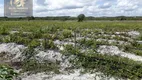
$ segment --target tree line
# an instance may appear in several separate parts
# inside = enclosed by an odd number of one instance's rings
[[[52,17],[54,16],[40,17],[36,17],[32,16],[28,17],[18,17],[14,18],[10,17],[12,18],[8,17],[0,17],[0,21],[12,21],[10,20],[14,21],[27,20],[58,20],[62,21],[73,20],[78,20],[76,21],[80,22],[84,20],[107,20],[111,21],[120,20],[118,21],[127,20],[142,20],[142,16],[134,16],[130,17],[124,16],[110,17],[99,17],[87,16],[86,18],[84,14],[81,14],[76,17],[66,16],[56,16]]]

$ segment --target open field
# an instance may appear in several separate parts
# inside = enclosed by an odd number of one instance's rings
[[[95,22],[89,21],[85,22],[65,21],[67,22],[59,21],[1,21],[0,24],[0,79],[12,80],[14,75],[14,80],[20,80],[18,79],[25,80],[124,80],[128,79],[133,80],[141,80],[142,78],[142,21],[127,21],[123,22],[115,21],[99,21]]]

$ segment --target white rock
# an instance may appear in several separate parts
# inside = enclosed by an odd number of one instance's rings
[[[129,34],[128,35],[134,38],[138,37],[140,34],[138,31],[131,31],[127,33]]]
[[[137,43],[142,44],[142,41],[137,41]]]
[[[126,32],[115,32],[116,35],[126,34]]]
[[[40,52],[36,55],[36,59],[41,62],[45,61],[54,63],[59,62],[60,62],[61,71],[62,70],[63,70],[68,67],[71,67],[72,65],[69,61],[69,60],[74,58],[74,56],[67,57],[63,55],[59,52],[51,50],[49,50],[45,52],[43,51],[38,51]]]
[[[69,44],[74,45],[76,44],[72,42],[68,42],[56,40],[55,42],[54,40],[54,44],[61,45],[66,45]]]
[[[117,46],[110,46],[102,45],[104,46],[100,46],[97,51],[98,52],[102,54],[116,55],[123,57],[125,57],[131,59],[135,61],[142,61],[142,56],[138,56],[134,54],[124,52],[120,50],[119,49]]]
[[[49,50],[45,52],[43,51],[38,51],[40,52],[36,55],[36,59],[40,61],[47,61],[51,62],[56,63],[56,61],[62,61],[62,54],[61,54],[58,52],[51,50]]]
[[[50,75],[43,73],[33,74],[28,76],[24,78],[21,79],[24,80],[103,80],[101,79],[106,80],[104,79],[111,80],[116,80],[114,78],[110,77],[111,78],[104,76],[104,78],[100,76],[104,74],[99,73],[95,73],[91,74],[91,73],[82,74],[81,75],[80,70],[74,70],[74,73],[62,74],[54,74]]]
[[[129,43],[124,41],[116,40],[111,39],[113,40],[103,39],[96,39],[96,41],[100,41],[98,42],[103,41],[110,43],[108,44],[117,43],[118,41],[119,45],[123,45],[121,44],[126,45],[131,44]]]
[[[4,52],[8,52],[9,54],[6,55],[14,55],[12,60],[15,60],[23,56],[20,54],[23,52],[26,47],[22,45],[18,45],[14,43],[2,43],[4,44],[0,44],[0,53]]]

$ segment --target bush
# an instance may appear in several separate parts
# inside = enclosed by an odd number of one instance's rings
[[[33,59],[26,62],[23,62],[23,67],[22,65],[23,72],[28,72],[26,71],[33,73],[46,72],[52,71],[56,73],[60,73],[58,69],[60,68],[56,65],[58,64],[50,63],[51,64],[46,63],[42,62],[44,63],[39,63],[35,60]]]
[[[97,71],[104,73],[104,75],[111,76],[113,76],[121,78],[126,79],[138,80],[142,78],[142,64],[140,63],[138,63],[134,61],[127,58],[123,58],[118,56],[112,56],[99,54],[89,53],[85,54],[87,53],[82,53],[78,51],[74,48],[75,47],[70,45],[65,47],[65,53],[68,53],[68,55],[75,55],[76,57],[77,58],[73,60],[75,61],[71,61],[75,63],[74,64],[73,66],[74,66],[78,68],[82,67],[86,70],[84,71],[93,72],[94,72],[95,69],[95,73]],[[73,54],[76,53],[78,54]]]
[[[80,53],[80,52],[79,48],[75,47],[72,45],[66,45],[64,51],[61,52],[65,55],[76,55]]]
[[[39,29],[38,31],[33,32],[31,38],[32,36],[32,39],[36,38],[40,39],[38,38],[42,38],[42,33]]]
[[[51,40],[44,39],[42,42],[42,47],[45,49],[57,49],[57,48],[53,41]]]
[[[0,80],[13,80],[14,77],[18,75],[16,72],[14,72],[13,68],[7,67],[9,66],[0,65]]]
[[[95,40],[91,40],[81,39],[83,40],[79,40],[79,44],[87,48],[91,48],[96,49],[97,47],[97,42]]]
[[[24,56],[23,61],[27,61],[26,62],[31,59],[35,59],[35,56],[37,53],[38,52],[33,49],[35,48],[28,47],[28,48],[23,51],[25,52],[22,52],[22,56]]]
[[[43,34],[43,38],[46,39],[51,39],[51,36],[48,34]]]
[[[73,36],[73,34],[72,30],[63,29],[65,30],[62,31],[62,36],[63,34],[64,38],[69,38]]]
[[[25,38],[11,34],[12,35],[7,36],[3,38],[3,42],[7,43],[12,42],[19,44],[28,45],[30,41],[30,39],[26,38]]]
[[[85,15],[84,14],[80,14],[79,16],[78,14],[78,22],[82,22],[85,18]]]
[[[58,27],[54,25],[50,26],[49,26],[44,29],[48,31],[45,32],[52,34],[53,34],[58,31],[57,30]]]
[[[3,27],[0,27],[0,34],[3,35],[8,35],[9,33],[7,29]]]
[[[141,56],[142,56],[142,50],[138,50],[132,49],[130,51],[135,54]]]
[[[40,42],[37,40],[32,40],[29,44],[28,46],[31,48],[35,48],[39,46],[40,46]]]

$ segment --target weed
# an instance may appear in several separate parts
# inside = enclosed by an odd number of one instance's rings
[[[58,68],[57,64],[51,63],[50,64],[45,62],[41,63],[40,63],[37,61],[33,59],[32,59],[30,60],[29,60],[25,62],[23,62],[23,67],[22,65],[23,72],[37,73],[40,72],[47,72],[52,71],[56,73],[56,74],[61,72],[59,72],[59,66]]]
[[[0,80],[14,80],[12,79],[18,75],[14,70],[14,69],[8,66],[4,65],[0,65]]]
[[[65,29],[62,31],[62,35],[65,37],[63,38],[69,38],[73,36],[73,32],[70,30]]]
[[[67,46],[66,50],[65,48],[66,53],[70,53],[70,55],[76,55],[77,57],[77,61],[75,58],[75,61],[72,61],[76,63],[74,66],[79,67],[79,64],[81,68],[82,67],[87,71],[91,72],[95,70],[96,71],[100,71],[104,73],[106,75],[108,75],[118,77],[125,79],[141,79],[142,77],[141,78],[142,72],[142,65],[140,63],[136,63],[135,61],[130,60],[126,58],[122,58],[118,56],[113,56],[98,54],[95,53],[95,54],[90,51],[92,53],[85,54],[87,53],[82,53],[75,50],[73,46]],[[77,54],[72,54],[75,53],[76,53],[77,51]]]
[[[42,47],[45,49],[43,50],[48,49],[57,49],[57,48],[53,41],[51,40],[44,39],[42,42]]]
[[[31,48],[35,48],[39,46],[40,46],[40,42],[39,41],[34,39],[35,40],[33,40],[27,45]]]
[[[3,35],[8,35],[9,33],[8,29],[3,27],[0,27],[0,34]]]

